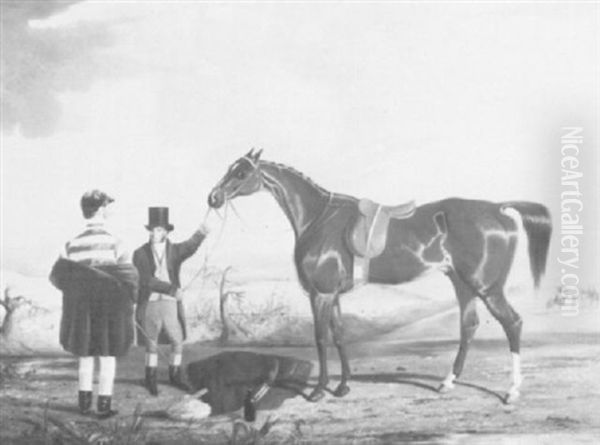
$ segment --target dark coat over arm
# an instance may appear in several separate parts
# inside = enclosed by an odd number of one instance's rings
[[[51,282],[63,293],[63,303],[60,330],[60,342],[65,350],[79,356],[122,356],[126,354],[134,339],[133,309],[138,291],[138,272],[132,264],[106,265],[91,267],[66,259],[60,259],[54,264],[50,277]]]
[[[168,239],[165,251],[170,283],[154,277],[156,266],[150,243],[144,244],[135,251],[133,257],[133,262],[139,273],[139,291],[138,304],[136,312],[136,319],[139,325],[143,326],[144,316],[151,293],[155,292],[175,296],[177,290],[181,287],[179,275],[182,263],[196,252],[205,238],[205,234],[198,230],[186,241],[179,243],[171,243]],[[178,310],[178,318],[182,328],[184,340],[187,336],[186,324],[183,304],[179,300],[177,304]],[[163,329],[159,337],[159,344],[168,344],[169,342],[166,334]],[[145,334],[138,329],[138,345],[145,345]]]

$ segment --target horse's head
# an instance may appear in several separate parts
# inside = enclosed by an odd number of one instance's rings
[[[251,149],[246,155],[240,158],[229,167],[226,173],[223,177],[212,190],[208,197],[208,203],[211,208],[220,208],[226,201],[239,196],[246,196],[254,193],[261,189],[262,183],[259,166],[259,159],[262,152],[262,149],[254,153],[254,149]]]

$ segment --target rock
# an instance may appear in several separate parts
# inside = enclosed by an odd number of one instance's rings
[[[59,341],[60,311],[41,307],[33,303],[28,299],[20,296],[11,298],[7,289],[5,300],[7,310],[3,318],[0,336],[0,354],[25,355],[44,353],[62,353]]]
[[[213,415],[218,415],[236,411],[243,407],[248,390],[253,392],[259,389],[263,384],[267,384],[270,388],[258,403],[257,410],[277,409],[286,399],[295,397],[306,389],[308,380],[311,374],[312,366],[311,362],[290,357],[271,354],[264,354],[247,351],[225,351],[201,360],[190,362],[187,367],[187,378],[194,391],[206,390],[208,392],[201,398],[211,406]]]
[[[207,417],[211,415],[211,406],[199,400],[194,395],[185,395],[182,399],[169,406],[166,411],[167,415],[171,420],[182,421],[188,421],[205,419]]]

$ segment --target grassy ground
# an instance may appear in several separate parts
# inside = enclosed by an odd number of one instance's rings
[[[523,344],[523,371],[525,379],[521,400],[514,406],[503,405],[501,399],[508,386],[510,363],[505,341],[500,339],[487,339],[475,341],[459,384],[453,392],[441,395],[435,391],[454,357],[456,342],[440,340],[404,342],[387,338],[385,342],[356,343],[350,346],[353,376],[350,394],[343,398],[328,397],[313,405],[300,396],[287,400],[276,411],[259,410],[257,421],[251,426],[242,421],[240,411],[193,422],[177,422],[166,418],[167,407],[181,399],[182,393],[163,384],[159,398],[151,398],[140,385],[143,368],[143,351],[136,349],[119,363],[115,397],[120,413],[116,419],[100,422],[78,415],[76,407],[76,361],[69,357],[3,358],[1,402],[1,443],[339,443],[490,443],[557,443],[591,443],[600,436],[600,387],[597,377],[600,373],[600,352],[597,333],[530,334]],[[287,355],[315,361],[313,348],[292,348],[253,348],[254,351]],[[197,344],[187,346],[186,361],[204,358],[223,349]],[[335,376],[340,368],[332,350],[329,371]],[[165,370],[159,378],[166,382]]]
[[[435,390],[449,369],[457,349],[458,315],[453,296],[435,281],[431,289],[387,290],[366,286],[344,300],[343,307],[349,318],[350,341],[349,350],[352,371],[351,392],[342,399],[329,394],[318,403],[310,403],[300,396],[286,399],[274,410],[259,409],[257,421],[251,424],[244,422],[239,411],[191,422],[175,421],[167,415],[169,407],[182,401],[183,393],[166,385],[167,373],[164,362],[160,372],[160,397],[150,397],[141,384],[144,370],[144,350],[133,347],[127,357],[119,360],[114,399],[120,414],[115,418],[103,422],[79,415],[77,408],[77,363],[74,357],[54,353],[45,355],[39,352],[40,338],[51,344],[47,351],[57,351],[57,319],[54,313],[31,314],[24,310],[25,323],[14,325],[13,333],[24,356],[3,356],[0,366],[0,442],[30,444],[85,443],[89,444],[290,443],[418,443],[422,444],[487,443],[598,443],[600,432],[600,328],[597,301],[589,301],[578,317],[564,317],[558,308],[546,304],[553,291],[533,297],[520,288],[510,292],[510,300],[525,319],[522,350],[524,381],[521,400],[513,406],[501,403],[510,379],[510,356],[502,330],[485,310],[480,311],[481,323],[456,390],[444,395]],[[253,318],[244,321],[244,326],[256,330],[241,345],[224,348],[203,341],[186,345],[185,362],[204,359],[220,352],[240,350],[288,356],[312,362],[313,368],[307,394],[317,375],[316,351],[312,344],[312,323],[296,316],[284,318],[275,314],[263,321]],[[278,307],[265,285],[248,294],[247,303],[252,305],[238,312],[249,318],[255,311],[264,316],[264,307]],[[330,388],[336,386],[340,367],[334,349],[329,351]],[[295,303],[299,315],[309,307],[305,297],[299,294]],[[286,346],[286,337],[306,346]],[[205,330],[208,322],[204,319],[197,321]],[[262,303],[255,302],[259,295],[267,295]],[[262,333],[262,341],[252,341]]]

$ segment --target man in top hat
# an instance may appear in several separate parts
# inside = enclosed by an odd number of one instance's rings
[[[203,223],[195,233],[186,241],[179,243],[171,243],[167,236],[175,228],[169,221],[169,209],[165,207],[149,207],[149,222],[146,228],[149,233],[149,241],[134,251],[133,262],[139,273],[139,292],[136,318],[138,325],[138,343],[146,346],[145,386],[152,395],[158,395],[157,382],[158,344],[170,344],[172,348],[169,367],[169,382],[180,389],[188,390],[183,378],[181,366],[182,358],[183,342],[186,336],[186,327],[182,301],[183,294],[181,287],[179,275],[181,264],[195,253],[208,233],[208,227]]]
[[[63,304],[60,331],[60,342],[65,350],[78,356],[79,409],[83,415],[91,414],[94,365],[94,357],[99,357],[99,378],[97,408],[100,419],[114,416],[118,412],[110,408],[116,370],[116,358],[126,354],[134,339],[133,308],[137,296],[138,276],[136,268],[132,265],[130,256],[119,239],[114,236],[106,226],[108,206],[115,200],[100,190],[91,190],[82,196],[80,205],[86,223],[83,231],[66,244],[50,275],[51,282],[63,292]]]

